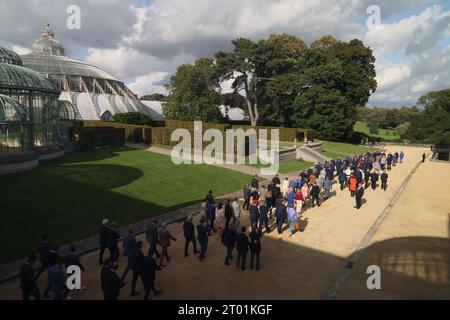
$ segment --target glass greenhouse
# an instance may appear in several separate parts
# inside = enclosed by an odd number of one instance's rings
[[[43,151],[56,150],[68,141],[68,131],[75,117],[73,106],[68,102],[57,101],[60,93],[44,75],[30,69],[23,67],[21,57],[12,51],[0,46],[0,158],[32,151]]]

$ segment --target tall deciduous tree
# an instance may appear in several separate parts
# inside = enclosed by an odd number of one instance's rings
[[[162,106],[165,117],[169,119],[174,119],[188,121],[200,120],[213,122],[222,120],[223,117],[219,107],[221,103],[220,88],[220,82],[217,76],[213,59],[204,57],[197,60],[193,65],[189,64],[185,64],[180,66],[170,80],[166,87],[169,92],[169,96]]]

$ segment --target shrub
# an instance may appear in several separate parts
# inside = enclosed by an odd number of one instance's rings
[[[127,113],[121,113],[115,114],[112,118],[114,122],[123,123],[121,124],[141,125],[148,125],[150,124],[152,119],[147,115],[137,112],[129,112]]]

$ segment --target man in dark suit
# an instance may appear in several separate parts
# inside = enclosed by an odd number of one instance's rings
[[[224,230],[222,234],[222,242],[226,248],[227,251],[224,264],[226,265],[230,265],[229,260],[233,258],[232,256],[232,252],[234,248],[235,244],[236,236],[236,230],[228,226],[224,229]]]
[[[268,207],[263,199],[260,201],[259,212],[259,227],[261,230],[264,225],[267,235],[271,231],[268,223],[269,219],[268,218]]]
[[[255,204],[251,204],[250,207],[249,213],[250,223],[252,227],[257,227],[258,225],[259,213],[258,206]]]
[[[117,263],[113,263],[111,259],[107,259],[104,264],[101,271],[101,286],[104,296],[104,300],[118,300],[121,288],[123,288],[126,284],[122,283],[116,272],[118,266]]]
[[[261,230],[253,229],[252,228],[252,232],[250,234],[250,244],[251,258],[250,269],[253,269],[254,263],[254,259],[256,256],[256,270],[257,272],[260,268],[260,253],[262,248],[260,238],[261,240],[262,234]]]
[[[20,288],[22,291],[22,300],[29,300],[30,296],[33,296],[34,300],[41,300],[41,294],[36,282],[35,272],[33,266],[37,259],[34,255],[28,258],[26,263],[21,267],[20,272]]]
[[[358,187],[355,193],[356,204],[356,208],[359,209],[361,208],[363,195],[364,195],[364,191],[363,184],[361,183],[359,183]]]
[[[128,264],[133,273],[131,285],[131,295],[132,297],[140,293],[136,291],[136,285],[138,277],[140,277],[145,286],[145,282],[142,276],[143,271],[144,267],[144,254],[142,253],[142,249],[143,245],[141,241],[138,241],[135,247],[130,250],[128,261]],[[122,278],[123,283],[124,278]]]
[[[195,233],[195,228],[193,223],[192,222],[193,218],[192,215],[189,215],[183,225],[184,236],[185,238],[184,256],[187,257],[189,256],[188,251],[189,244],[192,242],[193,246],[194,254],[198,253],[196,244]]]
[[[120,239],[120,235],[116,229],[117,227],[116,223],[112,223],[108,231],[108,248],[110,252],[110,257],[113,262],[117,261],[119,257],[120,253],[118,245],[118,243]]]
[[[249,210],[250,201],[251,191],[248,185],[244,187],[243,192],[243,196],[244,200],[243,209],[245,210]]]
[[[50,266],[48,262],[48,255],[51,250],[50,251],[50,246],[47,233],[46,234],[42,236],[42,240],[40,244],[39,245],[39,252],[40,268],[36,275],[36,279],[45,271],[46,271],[49,266]]]
[[[158,221],[155,219],[150,222],[150,223],[147,228],[146,233],[146,239],[148,242],[150,246],[148,253],[148,255],[152,255],[155,254],[157,258],[161,256],[157,249],[157,244],[159,243],[158,228]]]
[[[208,244],[208,229],[206,225],[207,221],[206,217],[202,217],[198,226],[197,224],[197,240],[199,241],[200,247],[200,253],[199,258],[202,262],[205,257],[206,259],[206,252]]]
[[[378,173],[375,171],[371,173],[371,185],[373,190],[375,190],[377,186],[377,184],[379,177]]]
[[[99,230],[99,244],[100,248],[99,255],[99,266],[103,265],[103,258],[104,252],[107,247],[108,243],[109,221],[108,219],[103,219],[102,224],[102,225]]]
[[[282,230],[283,226],[284,223],[287,218],[287,209],[284,203],[282,202],[278,202],[278,203],[276,206],[276,218],[277,228],[278,234],[282,234]]]
[[[128,258],[128,262],[126,267],[122,274],[121,279],[122,283],[123,282],[131,268],[130,261],[131,263],[130,257],[131,257],[133,253],[135,248],[137,247],[137,243],[136,239],[134,235],[134,230],[130,229],[127,236],[124,237],[122,244],[124,250],[123,251],[123,255]]]
[[[64,260],[66,269],[70,266],[75,265],[79,267],[81,271],[84,271],[85,269],[81,262],[79,258],[79,256],[76,252],[76,246],[72,244],[69,249],[69,253],[65,256]]]
[[[384,172],[380,175],[381,185],[382,190],[386,191],[387,187],[388,175],[386,172],[387,171],[382,171]]]
[[[246,270],[246,259],[248,251],[249,244],[249,240],[247,235],[246,232],[246,228],[247,227],[243,226],[240,233],[236,236],[236,246],[238,253],[236,265],[237,268],[239,268],[239,265],[242,271]]]
[[[156,260],[150,255],[145,257],[144,256],[143,264],[143,268],[142,277],[144,284],[145,291],[144,300],[148,300],[149,298],[150,293],[152,290],[155,296],[156,296],[161,293],[161,290],[158,290],[155,288],[156,270],[161,270],[161,269],[157,264]]]
[[[259,176],[255,175],[254,176],[251,183],[251,187],[257,189],[259,189],[259,182],[258,177]]]

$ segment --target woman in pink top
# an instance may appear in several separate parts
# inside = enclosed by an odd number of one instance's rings
[[[301,192],[303,196],[303,206],[305,205],[309,197],[309,188],[308,183],[306,183],[302,186],[301,191]]]

